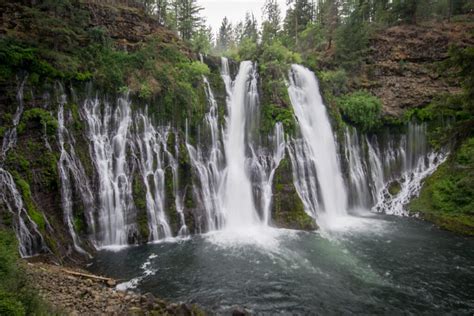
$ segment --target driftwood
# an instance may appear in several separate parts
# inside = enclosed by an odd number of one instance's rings
[[[76,276],[84,277],[85,278],[92,279],[105,282],[110,286],[115,286],[117,282],[115,279],[98,276],[90,274],[82,273],[65,269],[62,269],[63,272]]]

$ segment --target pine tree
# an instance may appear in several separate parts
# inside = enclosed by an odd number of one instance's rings
[[[257,22],[253,14],[247,12],[245,18],[244,26],[243,31],[243,38],[246,38],[256,42],[258,39],[258,27]]]
[[[197,0],[175,0],[176,23],[176,27],[179,34],[184,40],[191,40],[192,37],[195,30],[202,26],[202,19],[199,14],[202,9],[197,3]]]
[[[273,40],[277,37],[280,30],[281,18],[281,12],[277,0],[266,0],[262,10],[263,12],[263,16],[264,20],[262,24],[262,42],[268,42]]]
[[[298,40],[298,34],[304,30],[310,22],[311,23],[314,19],[314,5],[313,1],[307,0],[288,0],[287,3],[294,5],[286,11],[287,13],[285,18],[284,25],[285,32],[289,37],[294,39],[296,44]]]
[[[227,17],[224,17],[224,18],[219,29],[216,47],[218,51],[223,52],[229,49],[233,40],[232,37],[232,33],[233,31],[231,23],[228,21]]]

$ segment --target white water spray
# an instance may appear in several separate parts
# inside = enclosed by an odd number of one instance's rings
[[[297,189],[305,188],[305,192],[299,191],[301,197],[315,194],[316,180],[321,203],[316,206],[316,198],[306,199],[312,203],[311,212],[318,211],[313,216],[317,217],[320,225],[332,225],[338,218],[347,214],[347,195],[343,180],[336,149],[336,144],[327,112],[319,92],[319,87],[316,77],[310,70],[298,65],[293,65],[290,75],[290,85],[288,90],[293,108],[298,121],[301,134],[305,144],[298,144],[293,153],[294,165],[304,161],[304,168],[310,169],[314,168],[315,172],[301,172],[306,178],[295,179],[295,182],[306,182],[306,184],[301,183],[296,185]],[[313,179],[316,174],[317,180]]]
[[[246,120],[246,112],[250,105],[249,98],[252,85],[256,85],[255,70],[251,62],[245,61],[241,63],[238,75],[230,87],[230,81],[226,80],[226,89],[229,93],[227,101],[228,114],[224,140],[224,144],[226,161],[225,182],[222,188],[223,204],[222,206],[225,213],[225,227],[229,229],[241,229],[260,224],[258,216],[257,216],[249,173],[246,167],[246,128],[248,128]],[[227,78],[231,76],[224,72],[222,77]],[[224,67],[223,71],[228,70],[228,67]]]
[[[88,134],[91,146],[91,156],[96,168],[99,179],[99,223],[102,235],[99,239],[100,246],[123,245],[128,244],[128,229],[126,217],[134,214],[135,208],[133,204],[130,178],[127,162],[127,148],[129,128],[131,121],[130,101],[126,98],[119,98],[114,112],[110,105],[105,103],[102,108],[99,99],[87,99],[84,105],[84,110],[89,129]]]

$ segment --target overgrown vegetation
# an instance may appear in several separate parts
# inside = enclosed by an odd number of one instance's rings
[[[357,126],[363,131],[367,132],[377,127],[381,121],[380,119],[382,106],[381,101],[376,97],[365,91],[357,91],[350,94],[342,96],[338,101],[338,104],[345,118],[352,123]]]
[[[413,200],[410,204],[410,210],[414,212],[419,212],[425,218],[444,228],[455,231],[467,234],[474,235],[474,138],[472,137],[464,141],[457,152],[430,177],[426,181],[419,197]]]
[[[193,59],[186,47],[168,31],[155,26],[156,31],[141,41],[124,49],[122,44],[110,37],[110,31],[102,26],[94,26],[90,10],[76,0],[63,0],[56,2],[44,0],[28,6],[12,2],[11,9],[17,11],[15,23],[19,25],[14,29],[6,29],[6,34],[0,40],[0,83],[7,83],[19,73],[28,72],[28,83],[41,91],[48,90],[56,80],[81,87],[83,82],[92,80],[96,88],[113,95],[130,91],[132,97],[137,97],[147,103],[155,102],[160,104],[158,110],[162,117],[184,123],[184,118],[201,112],[202,96],[197,88],[201,82],[201,76],[209,73],[207,66]],[[25,113],[27,120],[38,120],[47,127],[48,132],[54,133],[54,124],[40,108]],[[24,125],[19,125],[19,132],[23,130]]]
[[[18,248],[17,241],[14,234],[10,232],[0,228],[0,293],[0,315],[10,315],[14,316],[31,315],[53,315],[52,311],[38,296],[36,290],[32,289],[30,280],[27,279],[18,255]]]
[[[410,209],[415,212],[419,212],[426,218],[447,229],[473,235],[474,229],[474,134],[474,49],[470,47],[462,49],[454,48],[449,51],[449,58],[445,63],[445,67],[454,70],[454,75],[460,79],[463,85],[463,94],[455,96],[443,96],[437,99],[426,108],[415,112],[418,118],[428,120],[450,119],[452,123],[438,128],[431,132],[431,137],[437,147],[451,145],[453,152],[448,161],[441,166],[432,176],[427,179],[419,197],[410,203]]]

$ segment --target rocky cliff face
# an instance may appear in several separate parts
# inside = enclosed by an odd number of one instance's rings
[[[474,36],[473,38],[474,22],[459,22],[453,23],[445,22],[433,23],[433,24],[416,26],[412,25],[395,26],[379,32],[370,40],[370,49],[362,73],[360,80],[356,80],[354,86],[358,89],[367,89],[377,96],[382,100],[384,114],[392,116],[400,116],[407,108],[421,107],[428,104],[435,96],[446,93],[460,93],[459,84],[439,71],[439,63],[447,58],[448,49],[452,45],[465,47],[474,45]]]

